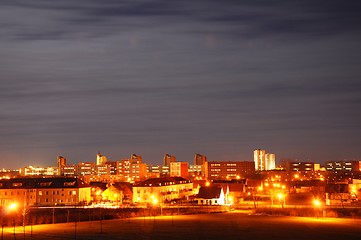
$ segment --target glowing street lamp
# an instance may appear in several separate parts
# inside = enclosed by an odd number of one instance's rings
[[[314,199],[313,203],[315,207],[321,207],[321,203],[318,199]]]
[[[228,196],[227,202],[229,205],[233,205],[234,204],[233,199],[233,197],[232,196]]]
[[[315,207],[316,208],[320,210],[322,210],[322,204],[320,200],[316,199],[314,199],[313,204]],[[318,219],[318,215],[316,212],[316,216]]]
[[[13,213],[13,230],[14,240],[15,238],[15,222],[16,224],[15,219],[16,221],[15,217],[17,206],[17,204],[15,203],[13,203],[9,205],[9,211],[12,211]]]
[[[278,195],[277,195],[280,202],[281,202],[282,206],[283,209],[284,205],[283,207],[284,201],[284,194],[282,193],[278,193]]]

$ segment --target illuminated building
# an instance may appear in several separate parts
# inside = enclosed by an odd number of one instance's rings
[[[266,153],[265,156],[265,164],[266,162],[265,170],[272,170],[276,169],[276,163],[275,165],[276,160],[275,158],[275,154],[271,153]]]
[[[110,175],[110,165],[106,164],[102,164],[104,165],[98,165],[94,168],[96,169],[95,171],[96,175],[101,176],[106,175]]]
[[[361,171],[361,161],[330,161],[326,162],[326,170],[329,171]]]
[[[200,187],[199,192],[196,197],[195,199],[199,205],[225,205],[227,202],[228,194],[224,192],[222,187],[221,186],[213,185],[214,186]]]
[[[188,178],[188,162],[171,162],[170,165],[170,177],[177,177]]]
[[[188,170],[189,174],[195,174],[197,175],[201,174],[202,170],[202,165],[189,165],[189,169]]]
[[[97,175],[96,166],[97,165],[93,162],[79,162],[78,165],[77,175],[83,176],[86,175]]]
[[[116,185],[110,185],[108,188],[101,193],[102,197],[102,200],[105,201],[112,202],[116,204],[116,205],[120,205],[122,204],[123,196],[123,192],[121,188]]]
[[[160,204],[174,200],[186,199],[193,194],[193,185],[190,181],[180,177],[167,177],[165,178],[151,178],[137,184],[133,188],[133,203],[138,203],[142,204],[146,203],[151,204],[155,203]]]
[[[107,160],[106,156],[101,155],[99,151],[96,157],[96,165],[104,165],[107,161]]]
[[[108,166],[110,175],[116,175],[118,174],[117,167],[118,167],[117,162],[113,161],[108,161],[104,164]]]
[[[123,176],[124,180],[130,182],[137,181],[141,181],[145,179],[147,175],[147,165],[144,163],[142,163],[142,157],[135,154],[132,154],[130,158],[131,159],[124,159],[119,163],[117,168],[118,170],[118,174]]]
[[[311,162],[287,162],[286,166],[286,170],[289,171],[314,171],[315,169],[315,163]]]
[[[148,178],[163,177],[169,177],[169,166],[157,165],[147,165],[147,176]]]
[[[75,178],[55,177],[50,177],[46,178],[20,178],[4,179],[0,180],[0,206],[8,205],[11,202],[16,202],[20,205],[26,204],[30,206],[43,206],[66,205],[77,205],[81,203],[88,204],[91,199],[90,186],[86,184],[79,179]]]
[[[69,176],[67,177],[73,176],[77,176],[78,174],[78,165],[65,165],[67,166],[63,166],[61,171],[64,177],[65,176]]]
[[[255,150],[254,151],[254,155],[255,169],[258,171],[271,170],[275,169],[275,163],[276,161],[275,154],[270,153],[266,153],[266,150],[257,149]]]
[[[208,166],[207,157],[203,155],[197,153],[194,157],[194,165],[190,165],[189,168],[189,172],[193,174],[191,175],[197,175],[203,178],[207,178],[208,176]]]
[[[165,154],[163,160],[164,166],[170,166],[170,163],[175,162],[176,162],[176,157],[169,154]]]
[[[27,166],[29,167],[20,168],[19,171],[20,176],[54,176],[59,175],[59,169],[56,167],[39,167]]]
[[[250,161],[210,161],[212,162],[208,162],[208,179],[212,180],[215,179],[234,179],[245,178],[246,175],[253,174],[255,171],[255,163]]]

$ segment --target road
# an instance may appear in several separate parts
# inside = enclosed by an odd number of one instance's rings
[[[26,227],[25,239],[115,239],[193,239],[205,240],[212,239],[250,239],[254,240],[261,239],[268,239],[266,240],[279,239],[307,240],[314,239],[320,240],[347,239],[359,239],[361,235],[361,219],[312,218],[277,216],[255,215],[249,215],[244,212],[237,211],[233,212],[191,215],[144,217],[135,218],[88,222],[55,224],[33,226],[33,234],[31,237],[30,227]],[[14,239],[13,232],[13,228],[4,228],[4,239]],[[16,239],[24,239],[23,228],[19,226],[16,230]]]

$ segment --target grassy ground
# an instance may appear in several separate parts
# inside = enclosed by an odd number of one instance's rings
[[[325,239],[329,240],[336,239],[358,239],[361,235],[361,220],[357,219],[311,218],[282,216],[253,215],[249,215],[249,212],[235,211],[236,212],[170,216],[142,217],[134,218],[72,223],[50,224],[33,226],[32,236],[31,233],[31,227],[26,227],[25,236],[22,227],[16,227],[16,239],[51,239],[153,239],[199,239],[203,240],[214,239],[265,239],[269,240],[274,239],[315,239],[320,240]],[[4,239],[14,239],[13,228],[4,228]]]

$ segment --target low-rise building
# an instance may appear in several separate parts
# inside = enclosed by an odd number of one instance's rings
[[[193,185],[190,181],[180,177],[168,177],[164,178],[151,178],[137,184],[133,188],[133,203],[147,204],[162,203],[169,202],[173,200],[186,199],[193,194]]]
[[[53,177],[47,178],[20,178],[4,179],[0,180],[0,206],[5,206],[15,202],[20,205],[39,206],[70,205],[88,204],[91,201],[90,186],[86,184],[77,178]]]
[[[200,187],[199,192],[196,197],[195,199],[198,205],[225,205],[227,201],[227,194],[225,194],[222,187],[221,186],[213,185],[214,186],[210,186]]]

